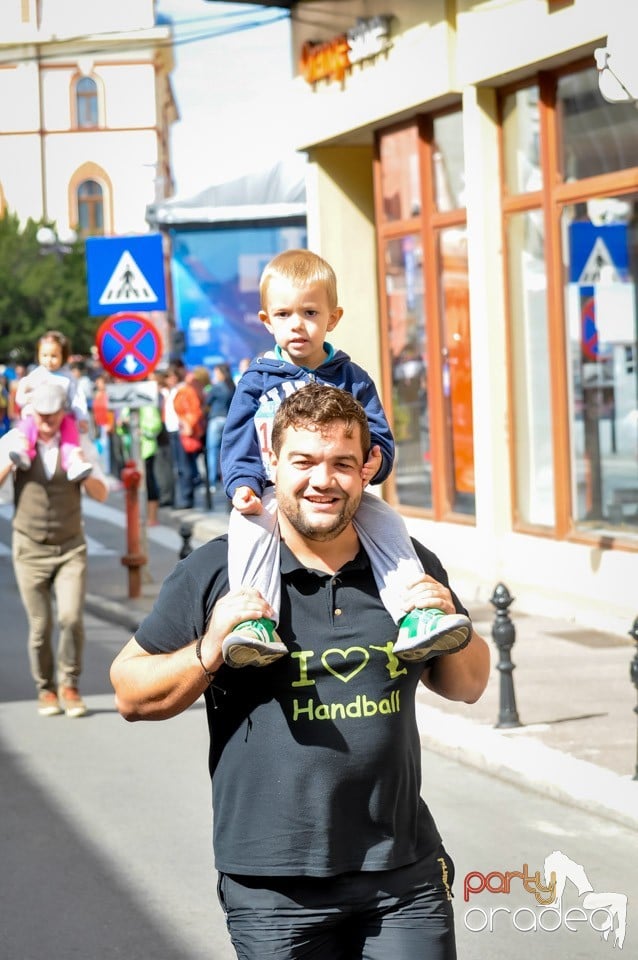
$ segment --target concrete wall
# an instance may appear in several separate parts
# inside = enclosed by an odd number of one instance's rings
[[[330,339],[334,346],[349,353],[355,361],[368,369],[379,384],[380,380],[380,359],[378,338],[367,334],[378,329],[378,301],[376,283],[376,261],[372,172],[372,149],[368,147],[337,148],[327,147],[311,151],[308,184],[308,208],[311,214],[308,218],[308,247],[320,253],[336,268],[340,303],[345,314]]]

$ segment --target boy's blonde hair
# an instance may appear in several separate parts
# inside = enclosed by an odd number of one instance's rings
[[[313,252],[303,249],[291,249],[277,255],[267,264],[262,273],[259,286],[262,311],[267,311],[266,305],[268,290],[271,279],[275,276],[283,277],[296,287],[302,287],[316,283],[322,283],[325,287],[328,300],[329,309],[333,310],[338,306],[337,285],[336,276],[331,266],[322,258]]]

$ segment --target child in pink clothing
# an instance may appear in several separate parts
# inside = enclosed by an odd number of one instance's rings
[[[9,451],[9,458],[20,469],[27,470],[35,456],[38,431],[30,409],[30,398],[34,390],[44,382],[54,382],[62,385],[66,393],[68,411],[62,421],[60,429],[60,450],[61,464],[70,481],[82,481],[92,472],[92,466],[85,458],[81,448],[79,432],[88,432],[88,414],[86,400],[80,387],[65,367],[70,351],[70,343],[65,335],[56,331],[48,331],[39,340],[37,346],[38,366],[19,381],[15,398],[21,414],[20,420],[16,425],[24,440],[22,448]]]

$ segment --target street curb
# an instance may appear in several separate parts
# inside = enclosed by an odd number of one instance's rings
[[[638,782],[586,761],[575,758],[516,731],[500,731],[417,702],[416,713],[422,744],[431,750],[535,792],[638,831]]]

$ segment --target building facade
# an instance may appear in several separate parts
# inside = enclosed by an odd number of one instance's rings
[[[401,0],[389,5],[380,0],[291,3],[293,56],[296,68],[291,101],[300,149],[309,155],[308,243],[336,267],[345,315],[333,339],[376,376],[397,440],[397,465],[384,494],[405,516],[412,533],[438,552],[467,597],[486,600],[499,580],[508,584],[519,609],[568,617],[591,627],[627,632],[638,612],[638,370],[636,315],[638,259],[638,114],[632,101],[608,103],[600,93],[595,54],[610,34],[631,31],[633,3],[623,0]]]
[[[169,26],[156,22],[154,0],[112,0],[108,3],[87,3],[82,0],[6,0],[0,6],[0,207],[17,212],[20,218],[53,223],[61,239],[73,230],[81,236],[146,233],[145,206],[173,192],[168,141],[170,124],[177,118],[169,78],[172,67],[172,35]]]

